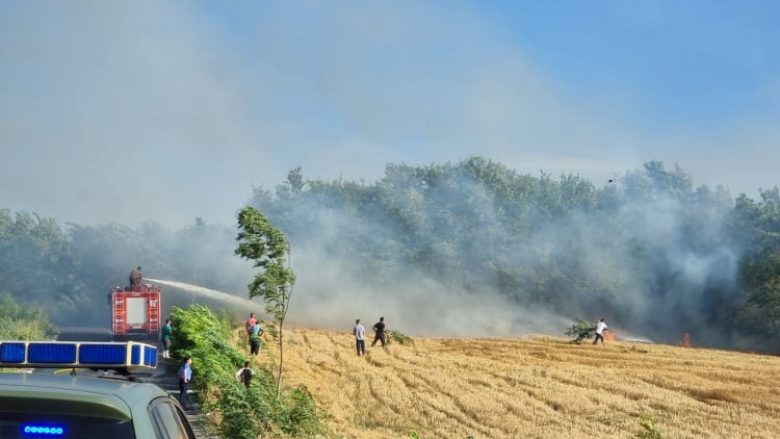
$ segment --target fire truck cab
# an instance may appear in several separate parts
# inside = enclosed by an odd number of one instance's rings
[[[160,318],[162,305],[160,287],[150,284],[140,284],[132,288],[128,287],[123,289],[116,286],[110,294],[110,298],[112,309],[112,331],[115,339],[138,338],[157,338],[161,327],[161,322]]]

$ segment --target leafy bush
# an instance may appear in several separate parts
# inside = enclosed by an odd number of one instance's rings
[[[413,344],[413,339],[397,330],[392,330],[394,331],[389,331],[389,337],[388,342],[392,340],[393,341],[403,345],[406,344]]]
[[[202,395],[208,395],[203,405],[205,410],[215,413],[216,427],[221,437],[236,438],[278,437],[307,438],[321,437],[327,434],[319,411],[312,396],[305,387],[284,388],[279,397],[276,397],[276,380],[271,370],[264,367],[256,368],[250,389],[235,379],[234,374],[243,364],[244,357],[241,351],[231,343],[233,332],[228,317],[217,316],[203,305],[193,305],[185,309],[174,308],[171,314],[175,329],[172,349],[176,358],[193,357],[193,385],[200,390]]]
[[[583,340],[592,338],[595,334],[595,328],[591,322],[589,322],[577,319],[574,325],[570,327],[565,331],[565,335],[570,336],[576,338],[571,342],[579,343]]]
[[[175,330],[172,345],[174,357],[180,360],[187,356],[193,357],[193,371],[197,372],[193,385],[199,387],[198,380],[205,382],[218,382],[221,377],[233,378],[233,374],[244,361],[243,355],[230,345],[231,329],[228,318],[215,316],[208,307],[196,304],[185,309],[173,307],[171,316]]]
[[[0,295],[0,339],[9,340],[39,340],[53,337],[54,333],[54,328],[50,323],[45,312],[38,308],[18,304],[9,293],[4,293]]]

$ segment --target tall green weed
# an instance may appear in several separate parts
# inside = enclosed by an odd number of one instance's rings
[[[639,423],[641,428],[640,432],[637,433],[635,437],[638,439],[662,439],[662,437],[660,429],[653,418],[649,416],[643,416]]]
[[[234,374],[243,364],[245,355],[232,344],[233,330],[228,317],[215,315],[210,309],[201,305],[193,305],[185,309],[174,308],[171,314],[175,330],[172,348],[175,358],[182,359],[187,356],[193,357],[193,386],[199,389],[203,395],[211,395],[203,404],[204,410],[216,412],[216,427],[221,437],[241,439],[251,439],[269,436],[279,438],[320,438],[329,437],[323,421],[324,414],[318,409],[312,396],[305,387],[284,388],[279,397],[276,397],[276,382],[272,371],[266,367],[254,368],[255,374],[249,389],[236,379]]]

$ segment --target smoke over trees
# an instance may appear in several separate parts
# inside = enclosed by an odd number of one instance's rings
[[[296,262],[304,290],[326,290],[314,302],[320,308],[322,300],[366,302],[388,307],[397,300],[396,321],[429,332],[452,332],[453,328],[467,326],[463,333],[519,332],[547,329],[573,319],[607,316],[620,329],[666,341],[678,341],[682,332],[691,332],[699,343],[725,345],[751,343],[767,336],[765,326],[745,317],[746,305],[767,308],[751,297],[740,282],[741,256],[753,251],[745,237],[762,224],[751,222],[744,212],[745,195],[736,206],[726,189],[696,186],[680,168],[666,169],[661,162],[651,162],[600,187],[577,176],[524,175],[478,156],[460,162],[427,166],[387,165],[385,176],[376,183],[310,180],[302,182],[300,168],[291,172],[289,181],[277,187],[274,193],[257,188],[251,202],[286,232],[297,248],[304,248]],[[300,268],[322,266],[328,260],[328,271]],[[342,305],[352,311],[361,312],[365,307]],[[756,209],[767,210],[766,198]],[[463,312],[463,307],[473,307],[471,314]],[[487,299],[492,307],[479,307]],[[768,228],[778,231],[777,222]]]
[[[116,224],[93,226],[67,225],[64,230],[54,220],[41,218],[34,214],[0,209],[0,291],[8,292],[22,304],[41,306],[49,312],[52,322],[68,326],[109,326],[110,318],[107,295],[113,286],[125,286],[129,270],[141,264],[146,275],[182,280],[227,291],[239,292],[244,291],[251,269],[233,256],[235,230],[229,227],[205,224],[202,220],[196,220],[194,225],[174,232],[151,222],[136,229]],[[164,302],[166,306],[185,299],[190,299],[168,293]]]
[[[574,175],[522,174],[484,158],[473,157],[460,162],[419,166],[388,164],[383,178],[375,182],[306,179],[301,169],[295,169],[273,192],[257,187],[249,202],[286,234],[297,251],[293,264],[298,276],[299,300],[292,304],[292,322],[339,327],[359,316],[386,315],[390,324],[418,334],[506,335],[538,331],[559,333],[575,319],[607,318],[612,328],[666,342],[678,341],[682,332],[692,333],[693,343],[769,349],[780,341],[780,201],[777,188],[761,192],[759,201],[740,194],[735,201],[725,189],[697,186],[680,168],[668,169],[658,162],[595,183]],[[140,264],[153,275],[243,294],[252,275],[251,266],[234,256],[236,228],[198,222],[175,232],[152,223],[133,229],[118,225],[90,226],[68,225],[64,230],[53,221],[2,209],[0,216],[0,270],[7,291],[22,302],[36,301],[53,310],[52,320],[84,314],[83,307],[96,302],[103,306],[108,287],[125,281],[128,269]]]

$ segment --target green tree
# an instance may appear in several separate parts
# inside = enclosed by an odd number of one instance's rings
[[[31,307],[19,304],[9,293],[2,293],[0,296],[0,339],[9,340],[40,340],[54,336],[54,329],[50,323],[48,317],[44,311],[36,307]]]
[[[595,333],[595,326],[590,322],[577,319],[575,323],[565,331],[565,334],[576,338],[572,342],[576,343],[580,343],[584,340],[593,338]]]
[[[747,248],[747,253],[743,258],[740,274],[741,285],[748,294],[747,305],[743,312],[750,313],[752,306],[758,309],[765,324],[775,336],[777,341],[780,341],[780,190],[776,187],[770,190],[760,191],[761,200],[757,202],[743,195],[739,197],[731,217],[732,228]]]
[[[66,235],[53,219],[43,218],[33,213],[21,212],[13,213],[8,209],[0,209],[0,278],[3,290],[11,294],[21,303],[33,303],[47,309],[56,309],[59,315],[65,315],[78,309],[78,299],[85,295],[83,284],[77,275],[78,268],[72,253],[72,248]]]
[[[266,303],[266,311],[273,317],[279,345],[279,365],[277,377],[277,398],[280,392],[284,358],[283,353],[283,326],[289,307],[295,277],[290,266],[290,245],[285,235],[271,224],[264,214],[252,207],[247,206],[238,213],[239,233],[237,239],[239,243],[235,253],[245,259],[253,261],[253,266],[261,270],[248,286],[250,298],[261,297]]]

